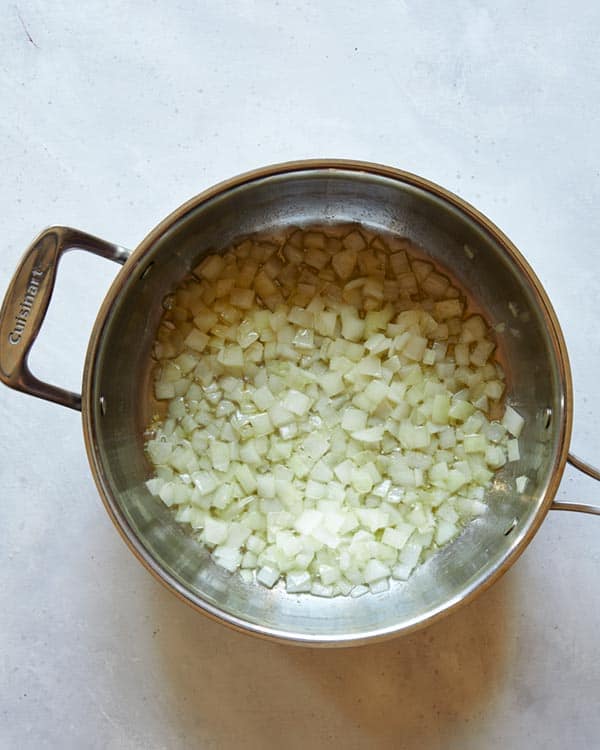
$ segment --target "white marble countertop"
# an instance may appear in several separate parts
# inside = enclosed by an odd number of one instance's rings
[[[548,290],[563,326],[572,362],[576,402],[573,450],[598,463],[600,340],[597,323],[600,294],[600,68],[598,60],[599,5],[592,2],[393,2],[237,0],[233,2],[47,2],[23,0],[0,9],[0,152],[3,243],[0,253],[0,286],[2,293],[24,249],[40,229],[52,223],[70,224],[130,247],[177,204],[221,179],[263,164],[315,155],[373,160],[415,171],[452,189],[487,213],[521,248]],[[154,581],[127,550],[103,510],[86,463],[79,414],[0,388],[0,747],[9,749],[312,748],[590,749],[600,747],[600,518],[573,514],[551,513],[525,554],[503,579],[468,607],[416,635],[358,649],[320,652],[265,643],[229,631],[192,612]],[[86,343],[98,306],[117,268],[108,262],[76,252],[65,258],[51,312],[30,360],[35,373],[78,390]],[[567,468],[558,498],[600,502],[600,486]]]

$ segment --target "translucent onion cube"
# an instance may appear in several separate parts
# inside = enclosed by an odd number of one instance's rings
[[[309,508],[303,511],[295,521],[294,523],[294,527],[300,534],[307,535],[312,534],[321,524],[323,520],[323,514],[317,510]]]
[[[502,420],[502,424],[510,434],[517,438],[520,436],[525,421],[519,413],[510,406],[506,406],[504,416]]]
[[[364,571],[364,579],[367,585],[386,578],[390,575],[390,568],[376,559],[370,559],[366,565]]]
[[[302,571],[296,572],[292,571],[286,575],[286,591],[289,593],[303,593],[310,592],[312,583],[312,579],[311,574],[307,571]]]
[[[388,578],[382,578],[369,584],[369,589],[372,594],[378,594],[383,593],[389,590],[390,586]]]
[[[224,546],[222,547],[216,547],[213,552],[213,558],[217,564],[229,571],[234,572],[240,566],[242,555],[239,549]]]
[[[256,575],[256,580],[264,586],[271,589],[280,577],[280,571],[273,567],[266,565],[259,569]]]
[[[205,542],[210,545],[218,545],[226,541],[229,530],[229,525],[224,521],[223,521],[208,516],[205,521],[203,536]]]
[[[403,548],[414,531],[414,527],[410,524],[402,523],[394,527],[386,527],[382,536],[382,542],[387,545],[399,550]]]
[[[522,493],[525,489],[528,482],[528,478],[525,474],[521,476],[517,477],[515,481],[516,483],[516,487],[518,492]]]
[[[466,435],[463,440],[464,449],[466,453],[485,453],[488,444],[484,436],[480,434],[474,435]]]
[[[311,399],[305,394],[293,389],[291,389],[286,395],[283,401],[283,407],[298,416],[303,416],[307,413],[311,403]]]
[[[343,412],[341,423],[342,428],[350,432],[361,430],[366,426],[367,419],[367,415],[364,411],[350,407]]]
[[[515,461],[519,460],[520,456],[519,445],[517,438],[507,441],[507,461]]]
[[[458,528],[455,524],[443,519],[437,521],[435,538],[437,545],[444,545],[454,537],[458,532]]]

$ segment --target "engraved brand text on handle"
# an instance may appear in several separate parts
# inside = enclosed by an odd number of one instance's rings
[[[15,345],[20,341],[26,325],[28,317],[34,304],[35,298],[38,293],[40,284],[45,272],[38,268],[33,268],[24,296],[20,304],[19,310],[15,318],[15,323],[13,328],[8,335],[8,340],[10,344]]]

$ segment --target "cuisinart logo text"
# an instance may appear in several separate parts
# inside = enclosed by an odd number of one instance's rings
[[[35,298],[38,293],[40,284],[45,272],[35,267],[32,271],[24,297],[20,304],[19,310],[15,318],[15,325],[8,335],[9,343],[15,345],[19,343],[24,332],[28,317],[34,304]]]

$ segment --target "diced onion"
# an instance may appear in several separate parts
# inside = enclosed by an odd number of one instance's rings
[[[510,434],[517,438],[520,436],[525,421],[519,413],[510,406],[506,406],[505,413],[502,422],[502,424]]]
[[[524,475],[520,476],[515,479],[517,491],[520,493],[524,492],[526,486],[528,482],[528,477]]]
[[[386,593],[391,579],[403,581],[435,550],[451,542],[470,519],[486,511],[485,490],[497,469],[520,458],[518,439],[525,419],[508,405],[501,423],[489,419],[488,407],[497,407],[506,389],[501,369],[493,360],[496,345],[487,322],[479,315],[469,315],[466,296],[429,262],[411,254],[409,242],[392,237],[374,236],[358,228],[295,230],[279,244],[251,237],[223,253],[207,255],[167,301],[156,343],[155,397],[166,404],[166,418],[154,420],[145,448],[156,473],[145,484],[210,549],[216,565],[271,589],[283,577],[287,593],[327,597]],[[517,492],[525,491],[527,476],[516,478]]]

